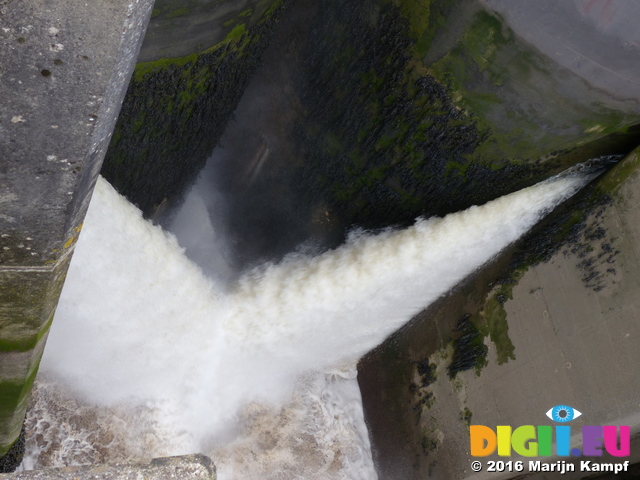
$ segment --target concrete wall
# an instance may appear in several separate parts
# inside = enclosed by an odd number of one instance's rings
[[[82,2],[63,0],[44,2],[33,0],[0,3],[2,49],[0,53],[0,100],[3,107],[0,113],[0,456],[4,455],[19,435],[31,385],[34,379],[76,239],[81,231],[83,220],[140,46],[154,0],[121,0]]]
[[[131,479],[160,480],[172,479],[191,480],[216,480],[216,470],[210,458],[200,454],[183,456],[158,458],[147,461],[123,464],[97,465],[70,467],[29,471],[4,475],[0,473],[0,480],[108,480]]]

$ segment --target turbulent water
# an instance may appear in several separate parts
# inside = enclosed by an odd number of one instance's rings
[[[420,219],[410,228],[376,234],[353,233],[344,246],[317,256],[291,255],[278,264],[267,264],[244,275],[230,287],[205,276],[202,270],[188,259],[174,237],[143,220],[138,210],[115,192],[106,181],[99,179],[66,281],[41,366],[41,373],[27,420],[29,431],[27,467],[117,460],[201,451],[214,456],[222,479],[367,479],[376,478],[355,376],[355,361],[529,229],[544,213],[584,185],[586,177],[574,174],[559,177],[488,203],[441,219]],[[205,239],[216,234],[205,224]],[[210,268],[220,259],[203,262]]]

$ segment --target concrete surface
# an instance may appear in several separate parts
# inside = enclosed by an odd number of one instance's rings
[[[255,25],[265,11],[274,4],[277,0],[156,0],[151,21],[140,52],[139,61],[144,62],[167,58],[181,57],[202,51],[222,41],[234,27],[244,23],[247,29]]]
[[[554,61],[586,80],[590,84],[618,99],[628,101],[627,108],[636,113],[640,112],[640,46],[640,32],[637,26],[640,15],[640,3],[622,0],[540,0],[533,2],[526,0],[481,0],[484,4],[504,17],[508,25],[520,36]]]
[[[61,0],[50,2],[9,0],[0,3],[0,36],[3,46],[0,50],[0,223],[0,455],[4,454],[20,432],[29,391],[36,371],[64,277],[113,128],[131,75],[154,0],[119,0],[88,2]]]
[[[181,480],[213,480],[217,479],[215,466],[209,458],[200,454],[183,456],[158,458],[143,462],[71,467],[20,472],[11,474],[0,474],[0,480],[168,480],[172,479]]]

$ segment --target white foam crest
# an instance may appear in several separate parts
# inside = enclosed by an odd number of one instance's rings
[[[99,179],[63,291],[40,370],[59,379],[88,401],[109,406],[149,407],[160,431],[174,430],[176,439],[169,448],[147,451],[147,455],[201,451],[216,443],[229,441],[237,431],[244,405],[289,402],[296,380],[305,372],[356,360],[530,228],[550,208],[574,193],[587,179],[582,176],[563,176],[443,219],[418,220],[412,228],[373,235],[353,235],[344,246],[316,257],[291,255],[278,265],[270,265],[246,275],[231,292],[221,293],[183,253],[173,237],[143,220],[139,212],[117,193],[103,179]]]

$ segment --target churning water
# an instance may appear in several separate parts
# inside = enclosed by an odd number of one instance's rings
[[[385,231],[376,235],[352,234],[344,246],[317,256],[290,255],[278,264],[268,264],[247,273],[230,287],[205,276],[200,268],[188,259],[174,237],[145,221],[138,210],[99,179],[65,285],[42,362],[41,373],[27,421],[30,432],[25,467],[120,460],[128,458],[199,452],[212,454],[224,479],[372,479],[375,475],[355,375],[355,361],[529,229],[548,210],[577,191],[589,178],[570,173],[446,218],[420,219],[408,229]],[[216,233],[205,226],[205,237]]]

